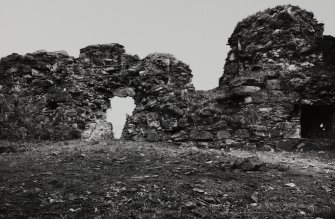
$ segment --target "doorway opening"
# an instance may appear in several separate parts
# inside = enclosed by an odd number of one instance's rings
[[[113,127],[114,138],[116,139],[120,139],[122,134],[122,132],[126,122],[127,115],[131,116],[133,111],[135,108],[135,104],[133,98],[129,97],[125,97],[123,98],[119,97],[115,97],[110,99],[111,106],[112,107],[107,110],[107,121],[111,123],[112,123]]]
[[[314,106],[306,105],[302,105],[301,112],[301,136],[305,138],[311,138],[318,139],[322,138],[335,139],[335,106],[322,105]]]

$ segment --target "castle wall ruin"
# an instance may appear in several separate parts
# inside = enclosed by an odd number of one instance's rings
[[[205,91],[198,91],[193,88],[191,70],[188,65],[169,54],[153,53],[143,59],[126,53],[123,45],[115,44],[93,45],[81,49],[79,58],[74,58],[62,52],[48,52],[42,51],[23,55],[13,54],[0,59],[0,139],[42,139],[63,140],[81,138],[88,140],[112,138],[112,125],[106,121],[106,111],[110,106],[110,97],[133,97],[136,106],[132,116],[128,117],[122,134],[123,139],[139,141],[193,142],[206,147],[210,144],[215,145],[253,145],[258,148],[267,145],[277,148],[301,148],[310,140],[324,140],[328,143],[334,141],[335,69],[335,37],[323,35],[323,24],[318,22],[312,13],[290,5],[286,5],[264,10],[239,22],[228,41],[231,48],[227,56],[223,74],[216,89]]]

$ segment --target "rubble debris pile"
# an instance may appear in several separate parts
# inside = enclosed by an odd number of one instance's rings
[[[297,148],[302,146],[304,138],[317,139],[331,139],[335,134],[335,37],[323,35],[324,26],[314,18],[313,13],[303,10],[296,6],[284,5],[259,12],[239,22],[228,41],[231,48],[226,59],[223,76],[219,79],[219,87],[208,91],[196,91],[191,83],[192,75],[189,66],[169,54],[153,53],[142,59],[135,55],[126,54],[123,46],[116,44],[94,45],[81,49],[79,58],[70,57],[64,52],[51,52],[42,51],[24,55],[13,54],[0,60],[0,138],[11,139],[33,138],[61,140],[65,139],[82,138],[89,140],[112,137],[112,127],[106,120],[106,111],[110,106],[109,99],[115,96],[122,97],[132,97],[136,105],[133,115],[128,117],[122,135],[124,139],[139,141],[170,141],[175,142],[192,141],[205,148],[211,142],[215,142],[219,145],[242,145],[250,147],[258,147]],[[327,115],[317,116],[319,110]],[[310,136],[310,132],[321,133]]]

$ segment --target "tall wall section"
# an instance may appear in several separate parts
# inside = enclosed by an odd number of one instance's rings
[[[271,144],[296,146],[300,144],[302,138],[314,137],[303,135],[303,129],[312,129],[311,133],[318,132],[326,132],[317,136],[318,139],[328,139],[335,138],[335,122],[321,122],[328,119],[319,118],[320,121],[315,121],[315,115],[322,114],[324,108],[328,108],[329,114],[334,114],[335,95],[334,44],[334,38],[330,36],[323,36],[323,24],[318,22],[314,17],[313,13],[305,11],[295,6],[287,5],[265,10],[249,17],[238,23],[228,42],[231,48],[228,54],[223,74],[219,81],[219,88],[228,92],[231,99],[235,99],[240,109],[234,114],[240,116],[241,126],[251,136],[255,138],[255,142],[264,144],[264,141]],[[303,119],[312,121],[302,122],[302,114],[306,108],[315,109],[320,109],[319,113],[315,112]],[[325,131],[324,123],[329,125]],[[307,126],[320,126],[312,128]]]

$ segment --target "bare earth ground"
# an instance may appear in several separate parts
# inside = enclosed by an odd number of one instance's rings
[[[204,150],[193,147],[184,148],[164,143],[147,143],[112,141],[101,142],[94,145],[78,141],[69,141],[56,143],[18,143],[0,142],[0,184],[0,218],[314,218],[321,212],[327,211],[335,206],[335,165],[334,152],[309,152],[304,153],[282,152],[259,152],[236,150]],[[243,165],[244,158],[254,156],[259,158],[265,165],[257,165],[253,168]]]

